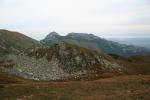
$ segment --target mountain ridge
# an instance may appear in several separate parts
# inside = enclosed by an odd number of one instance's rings
[[[70,33],[65,36],[58,35],[58,32],[56,36],[55,34],[55,38],[47,37],[45,39],[41,40],[41,43],[45,45],[50,46],[55,43],[64,42],[77,45],[83,47],[90,49],[96,50],[96,51],[100,52],[102,51],[107,53],[116,54],[123,56],[130,57],[128,56],[140,55],[149,54],[150,52],[150,50],[146,48],[142,47],[139,47],[131,45],[120,44],[116,42],[107,40],[103,38],[93,35],[95,34],[79,33]],[[49,36],[51,36],[50,34],[52,33],[50,33]]]

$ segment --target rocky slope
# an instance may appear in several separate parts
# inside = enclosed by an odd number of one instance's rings
[[[6,30],[0,30],[0,56],[11,53],[18,53],[26,51],[29,49],[40,45],[41,44],[37,41],[22,34],[17,32],[14,32]]]
[[[30,53],[22,55],[17,55],[11,54],[4,57],[3,62],[1,59],[1,69],[3,72],[7,72],[13,74],[24,77],[25,78],[37,80],[57,80],[76,79],[92,79],[100,76],[101,74],[106,73],[122,73],[123,69],[123,67],[119,65],[109,56],[103,53],[98,53],[95,51],[93,51],[83,48],[73,45],[64,43],[60,43],[54,45],[49,48],[47,47],[32,49]]]
[[[136,55],[141,55],[150,54],[150,50],[147,49],[142,47],[138,47],[130,45],[120,44],[116,42],[110,41],[107,40],[99,37],[92,34],[80,33],[69,33],[69,34],[65,36],[61,36],[57,33],[55,32],[53,32],[48,35],[47,36],[47,37],[40,42],[43,44],[49,46],[53,45],[54,43],[58,43],[63,41],[64,42],[77,45],[83,47],[90,49],[96,50],[96,51],[100,52],[102,51],[107,53],[116,54],[123,56],[127,56],[125,57]]]

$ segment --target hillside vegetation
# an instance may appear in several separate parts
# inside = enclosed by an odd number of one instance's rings
[[[0,30],[0,54],[1,56],[9,53],[15,53],[28,51],[29,49],[37,46],[40,46],[40,43],[37,41],[22,34],[18,32],[14,32],[6,30]]]

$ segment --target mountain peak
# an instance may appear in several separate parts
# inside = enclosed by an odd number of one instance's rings
[[[50,39],[54,39],[59,36],[61,36],[56,32],[51,32],[45,37],[47,38],[44,38],[49,40]]]
[[[52,33],[51,31],[49,35],[53,35],[51,36],[55,35],[59,35],[57,32],[53,31]]]

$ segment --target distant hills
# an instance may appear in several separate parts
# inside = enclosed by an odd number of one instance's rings
[[[61,36],[57,33],[56,32],[52,32],[48,35],[47,35],[45,39],[41,40],[41,43],[47,46],[50,46],[56,43],[63,42],[64,42],[77,45],[83,47],[90,49],[95,50],[99,52],[103,51],[104,52],[110,54],[118,54],[118,55],[127,57],[137,55],[143,55],[150,54],[150,50],[146,48],[142,47],[135,46],[131,45],[120,44],[120,43],[107,40],[99,37],[92,34],[80,33],[69,33],[69,34],[65,36]]]
[[[123,44],[129,45],[133,45],[141,47],[149,48],[150,50],[150,44],[149,40],[150,42],[150,37],[127,37],[129,38],[125,37],[119,38],[115,37],[113,38],[106,38],[109,40],[117,42]]]

